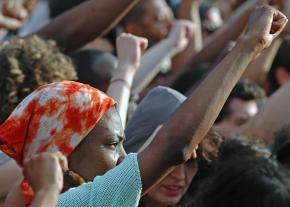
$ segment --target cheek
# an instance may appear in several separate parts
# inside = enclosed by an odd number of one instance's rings
[[[103,149],[96,153],[95,160],[95,166],[100,173],[103,174],[105,173],[116,166],[118,158],[118,156],[112,151]]]
[[[193,163],[186,165],[185,169],[186,173],[186,185],[187,185],[186,187],[188,188],[192,181],[195,175],[197,174],[198,170],[198,165],[196,163]]]

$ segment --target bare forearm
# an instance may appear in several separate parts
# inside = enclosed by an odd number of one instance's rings
[[[109,96],[110,96],[118,103],[117,106],[122,122],[122,123],[124,127],[126,126],[126,122],[129,103],[131,91],[131,86],[133,81],[134,75],[134,73],[130,71],[136,71],[136,69],[130,70],[133,66],[127,65],[122,65],[117,69],[115,74],[112,78],[112,80],[107,92]]]
[[[75,50],[99,36],[100,36],[106,32],[118,22],[139,0],[90,0],[71,10],[62,15],[54,20],[48,25],[36,33],[46,39],[53,39],[68,52]]]
[[[189,10],[188,15],[187,12],[183,12],[181,16],[184,20],[185,19],[192,21],[195,25],[194,35],[192,37],[186,49],[174,57],[172,63],[172,68],[175,69],[180,69],[190,60],[192,56],[201,50],[203,46],[201,23],[199,12],[199,4],[196,2],[192,3],[192,0],[190,0],[190,4],[188,5],[186,4],[183,6],[189,8],[190,12]]]
[[[140,67],[136,74],[134,78],[132,90],[134,95],[135,94],[139,94],[142,90],[146,88],[151,81],[157,76],[160,71],[160,65],[167,59],[169,59],[177,53],[176,49],[173,42],[168,39],[166,39],[146,51],[146,53],[142,56],[141,63]]]
[[[38,192],[37,192],[35,196],[32,205],[31,203],[31,207],[55,207],[57,202],[59,193],[57,191],[53,190],[42,190]]]
[[[151,144],[145,150],[140,153],[139,159],[142,159],[146,157],[154,156],[157,165],[150,167],[154,169],[154,175],[159,176],[157,177],[151,176],[150,178],[146,177],[148,183],[144,182],[145,183],[143,187],[146,191],[147,184],[151,185],[154,180],[168,171],[172,166],[180,164],[189,158],[192,152],[199,142],[201,141],[213,124],[232,89],[241,76],[244,71],[257,52],[257,42],[254,40],[248,40],[242,39],[228,56],[212,71],[200,85],[176,112],[169,122],[165,124]],[[145,166],[140,166],[142,172],[150,171],[149,167]],[[159,157],[160,162],[156,161]]]
[[[254,117],[243,127],[242,134],[252,140],[257,141],[257,140],[263,143],[268,146],[273,143],[273,137],[275,132],[285,125],[289,124],[290,116],[290,109],[289,105],[290,99],[290,92],[289,94],[290,86],[290,81],[280,89],[269,98],[267,102],[255,117]]]
[[[189,64],[193,65],[204,62],[210,62],[214,60],[220,51],[229,41],[234,40],[239,36],[245,27],[246,24],[248,20],[250,14],[253,9],[255,8],[256,2],[256,1],[251,0],[253,1],[248,1],[242,5],[234,15],[227,21],[223,27],[211,36],[204,42],[204,46],[201,52],[200,52],[193,56]]]

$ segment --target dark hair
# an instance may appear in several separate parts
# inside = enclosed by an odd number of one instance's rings
[[[271,68],[269,72],[267,77],[270,84],[271,90],[272,91],[274,91],[278,89],[279,87],[279,85],[276,79],[276,72],[279,67],[281,67],[285,69],[286,71],[290,73],[290,62],[289,58],[290,50],[290,45],[289,40],[284,40],[274,60]]]
[[[210,71],[211,67],[212,66],[208,63],[205,63],[197,65],[195,68],[186,71],[181,77],[176,80],[172,87],[174,89],[180,92],[181,93],[185,94],[194,87],[198,85],[203,79],[208,72]]]
[[[52,18],[54,18],[58,16],[72,8],[88,0],[49,0],[50,12],[51,19]]]
[[[287,125],[283,127],[274,135],[274,143],[273,143],[271,148],[272,154],[276,156],[277,160],[282,164],[289,168],[290,166],[290,125]]]
[[[195,201],[195,207],[225,207],[229,206],[242,207],[271,207],[275,206],[284,207],[290,207],[290,182],[288,173],[276,160],[263,157],[250,157],[248,156],[244,157],[236,157],[225,162],[212,178],[208,180],[203,189],[203,191]]]
[[[70,58],[60,52],[60,51],[53,41],[45,41],[36,36],[31,36],[27,38],[21,38],[15,39],[7,43],[0,45],[0,104],[1,108],[0,115],[0,123],[2,123],[10,114],[19,103],[30,93],[40,86],[53,82],[65,80],[76,80],[77,78],[75,70]]]
[[[88,49],[86,50],[82,50],[72,55],[73,62],[75,63],[77,72],[78,73],[79,81],[83,83],[88,84],[104,92],[106,91],[109,85],[114,72],[117,67],[117,58],[110,54],[99,50]]]
[[[239,81],[232,91],[224,106],[221,111],[216,121],[216,123],[220,122],[231,113],[229,107],[229,105],[232,99],[237,98],[245,101],[256,100],[256,101],[261,100],[266,97],[265,92],[260,86],[253,82],[244,79]]]
[[[240,137],[239,139],[229,139],[223,142],[219,150],[219,155],[214,172],[207,180],[203,182],[198,195],[193,199],[189,206],[206,207],[214,206],[219,207],[235,206],[236,207],[245,206],[254,207],[265,207],[278,206],[280,207],[289,206],[290,202],[290,183],[288,171],[278,163],[276,159],[272,157],[268,149],[260,145],[254,144]]]

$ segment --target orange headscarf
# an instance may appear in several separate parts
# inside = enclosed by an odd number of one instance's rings
[[[0,149],[8,155],[16,160],[21,167],[24,160],[30,158],[36,154],[44,152],[55,152],[59,151],[63,154],[68,157],[78,145],[94,127],[101,118],[107,111],[111,107],[115,104],[115,101],[95,88],[80,83],[68,81],[53,83],[39,88],[32,93],[20,103],[10,116],[0,127]],[[33,193],[28,183],[24,180],[21,185],[22,190],[28,202],[31,202]]]

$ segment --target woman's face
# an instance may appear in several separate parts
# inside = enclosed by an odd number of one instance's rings
[[[104,116],[71,155],[69,158],[69,169],[77,173],[81,176],[87,181],[93,180],[95,176],[104,174],[109,170],[113,168],[125,158],[126,154],[123,147],[124,134],[119,115],[115,108],[111,108]]]
[[[145,199],[145,204],[146,202],[147,198],[150,203],[154,203],[159,205],[160,206],[173,206],[177,204],[185,194],[187,191],[191,183],[194,176],[196,175],[198,168],[197,162],[193,160],[191,160],[186,163],[178,166],[177,166],[175,170],[171,173],[162,181],[153,188],[150,191]]]

